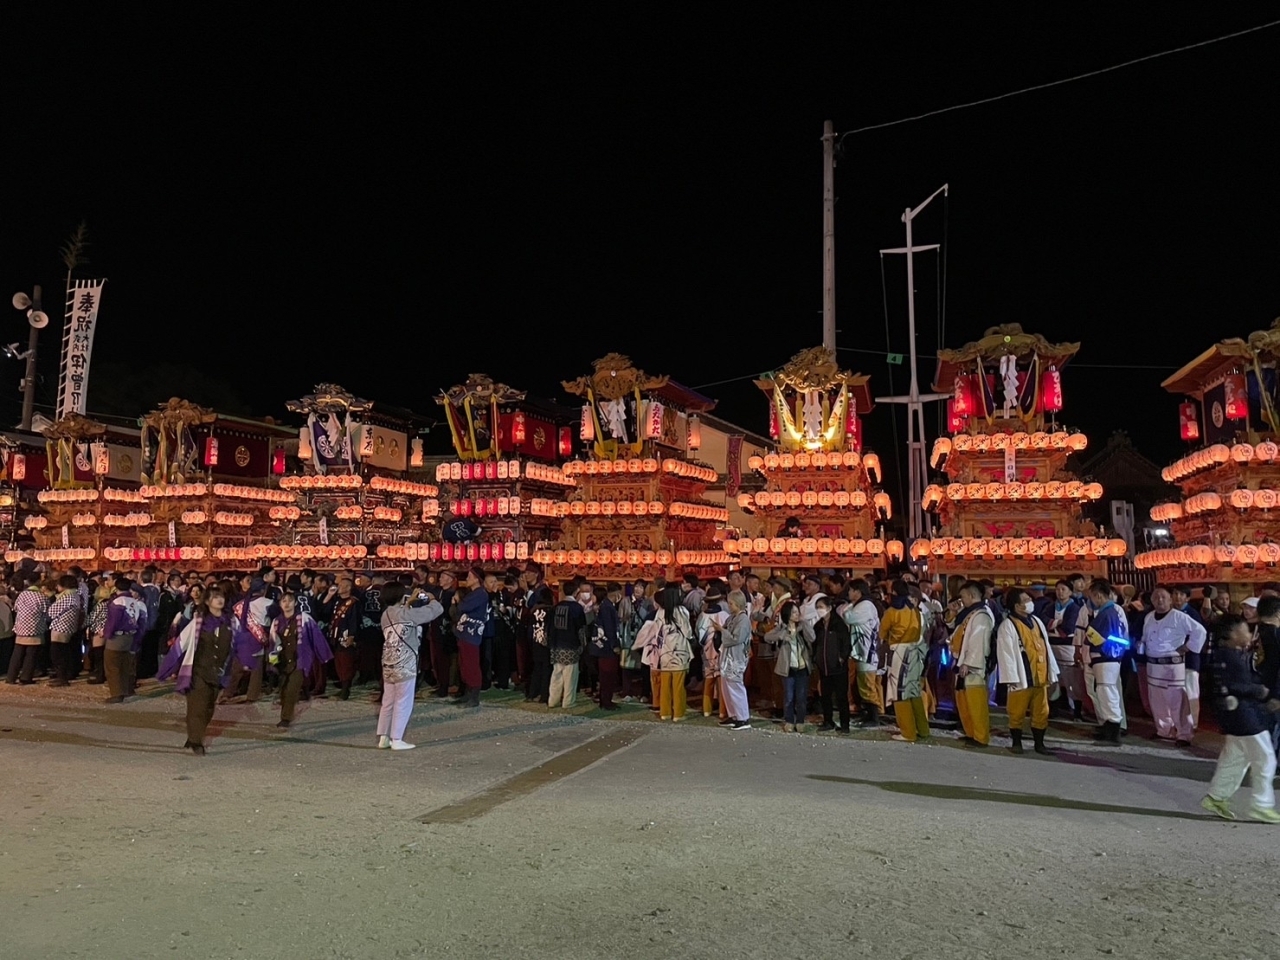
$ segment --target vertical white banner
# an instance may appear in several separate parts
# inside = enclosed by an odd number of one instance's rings
[[[90,363],[95,327],[105,278],[92,280],[72,280],[68,286],[56,419],[61,419],[71,414],[85,414]]]
[[[1016,454],[1014,448],[1011,446],[1004,449],[1004,478],[1006,483],[1011,483],[1016,481]]]

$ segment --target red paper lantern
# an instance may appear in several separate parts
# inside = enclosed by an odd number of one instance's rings
[[[13,481],[18,482],[24,480],[26,475],[26,458],[24,454],[13,454],[10,459],[10,476]]]
[[[428,546],[428,556],[430,561],[435,562],[439,562],[441,555],[441,545],[438,543],[433,543]]]
[[[442,561],[449,562],[453,561],[453,545],[448,543],[444,543],[440,545],[440,557]]]
[[[473,505],[472,501],[468,499],[463,499],[458,504],[458,514],[464,517],[470,517],[473,512]]]
[[[461,465],[461,479],[469,482],[472,478],[472,465],[469,463],[465,463]]]
[[[1063,404],[1063,396],[1060,373],[1052,364],[1042,376],[1041,385],[1041,407],[1044,412],[1055,413],[1061,411]]]
[[[1246,420],[1248,410],[1247,397],[1244,375],[1234,374],[1227,377],[1224,382],[1224,412],[1226,417],[1231,420]]]
[[[846,422],[846,447],[850,450],[861,451],[861,427],[860,420],[855,413],[851,413]]]
[[[479,545],[472,543],[467,545],[466,546],[466,560],[473,562],[479,559]]]
[[[484,465],[485,480],[493,480],[497,478],[497,461],[487,461]]]
[[[272,469],[273,473],[278,476],[285,474],[286,460],[286,454],[284,448],[278,448],[274,451]]]
[[[769,434],[771,439],[776,440],[779,438],[779,421],[776,407],[771,407],[769,423]]]
[[[486,499],[486,514],[492,517],[498,515],[498,500],[495,498]]]
[[[206,469],[218,466],[218,439],[211,436],[205,439],[203,462]]]
[[[566,458],[570,457],[573,451],[572,442],[572,432],[570,427],[561,427],[559,431],[559,440],[558,447],[560,456]]]
[[[956,402],[954,398],[947,401],[947,410],[948,428],[949,432],[953,434],[962,432],[965,428],[967,418],[961,415],[956,412]]]
[[[1180,434],[1182,439],[1189,442],[1200,440],[1200,430],[1195,402],[1183,402],[1179,407]]]
[[[516,447],[523,446],[526,441],[526,421],[525,414],[521,412],[517,412],[513,415],[512,422],[512,437],[513,443]]]
[[[955,415],[966,418],[974,413],[974,403],[972,389],[969,378],[964,376],[957,376],[954,386],[953,402]]]

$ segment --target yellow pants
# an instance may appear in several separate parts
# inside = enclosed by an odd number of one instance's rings
[[[864,708],[868,706],[875,706],[880,712],[884,711],[883,695],[880,679],[876,672],[858,671],[856,661],[849,660],[848,667],[851,683],[856,694],[856,700],[860,702]]]
[[[988,744],[990,739],[990,726],[988,694],[985,684],[979,682],[956,689],[955,697],[956,705],[963,730],[968,737],[984,745]]]
[[[1016,691],[1010,690],[1008,694],[1007,711],[1011,730],[1021,730],[1029,709],[1031,718],[1031,729],[1036,730],[1044,730],[1048,728],[1049,707],[1046,687],[1037,687]]]
[[[924,701],[927,716],[931,719],[935,717],[937,709],[937,700],[926,679],[922,681],[922,698]]]
[[[684,717],[686,710],[686,696],[685,683],[686,671],[664,671],[656,672],[659,682],[659,713],[661,719],[680,719]]]
[[[909,700],[898,700],[894,702],[893,708],[897,724],[904,739],[912,742],[929,738],[929,725],[924,703],[922,698],[913,698]]]

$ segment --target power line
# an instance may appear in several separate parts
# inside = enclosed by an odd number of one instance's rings
[[[1148,55],[1110,66],[1069,77],[1020,89],[994,96],[941,108],[896,120],[860,127],[841,134],[840,139],[851,135],[912,122],[941,114],[998,101],[1026,93],[1037,91],[1104,74],[1148,61],[1233,39],[1280,25],[1280,19],[1225,35]]]

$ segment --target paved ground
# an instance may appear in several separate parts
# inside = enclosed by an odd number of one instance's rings
[[[0,958],[253,958],[601,958],[883,958],[1272,957],[1280,932],[1274,888],[1280,873],[1280,829],[1206,819],[1198,808],[1213,760],[1140,742],[1110,751],[1058,730],[1055,759],[964,751],[952,741],[913,746],[879,738],[787,735],[772,725],[733,734],[702,720],[660,725],[642,707],[610,720],[550,714],[495,696],[479,712],[420,702],[409,733],[420,749],[396,754],[373,749],[374,708],[362,701],[312,703],[286,736],[269,705],[220,707],[208,757],[183,754],[182,701],[161,687],[124,706],[102,706],[100,687],[64,690],[0,688]]]

